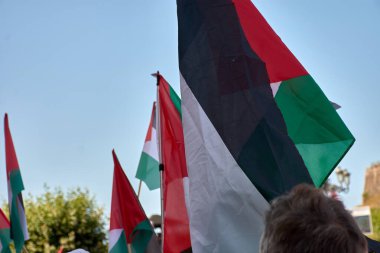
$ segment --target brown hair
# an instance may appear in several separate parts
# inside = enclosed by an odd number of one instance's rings
[[[367,243],[364,236],[361,232],[353,218],[345,209],[343,205],[340,201],[327,197],[323,192],[309,185],[304,184],[295,187],[289,194],[279,197],[272,202],[271,207],[266,216],[266,226],[265,231],[262,237],[260,248],[260,253],[363,253],[367,252]]]

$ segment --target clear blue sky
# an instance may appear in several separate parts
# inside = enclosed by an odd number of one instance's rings
[[[176,1],[128,0],[0,0],[0,114],[9,113],[11,129],[26,189],[35,195],[42,193],[44,182],[51,187],[61,186],[65,189],[78,186],[88,188],[108,211],[110,207],[113,169],[111,150],[115,148],[121,162],[133,185],[137,190],[138,181],[134,178],[148,124],[152,103],[155,97],[155,80],[149,75],[158,69],[179,92],[179,75],[178,71]],[[315,79],[328,97],[342,106],[339,113],[358,141],[340,164],[352,173],[351,192],[342,197],[349,208],[360,203],[364,184],[364,171],[371,163],[380,160],[380,108],[379,104],[380,90],[378,75],[380,70],[380,4],[378,0],[315,1],[293,0],[254,0],[255,4],[287,45]],[[150,192],[143,186],[142,203],[148,214],[159,212],[159,191]],[[4,140],[1,133],[0,144],[0,200],[6,200]]]

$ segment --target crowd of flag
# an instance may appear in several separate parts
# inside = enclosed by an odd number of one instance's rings
[[[271,200],[286,192],[299,183],[308,183],[320,187],[354,143],[354,138],[330,102],[311,76],[275,33],[250,0],[201,1],[189,0],[177,0],[179,39],[179,63],[182,101],[162,75],[158,71],[154,76],[157,82],[157,98],[153,105],[151,117],[136,175],[151,190],[160,188],[162,201],[162,238],[160,242],[117,158],[116,153],[112,151],[114,166],[109,238],[109,253],[129,252],[139,253],[148,252],[181,253],[188,252],[204,253],[219,252],[254,252],[259,246],[260,237],[264,228],[264,216]],[[0,228],[1,252],[9,252],[9,244],[13,241],[17,253],[21,252],[28,237],[27,227],[21,192],[24,188],[9,128],[8,119],[5,114],[5,138],[10,220],[0,211]]]

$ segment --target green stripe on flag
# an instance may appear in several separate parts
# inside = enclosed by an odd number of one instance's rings
[[[11,209],[10,216],[13,241],[14,241],[15,247],[17,253],[22,252],[25,240],[23,230],[22,231],[21,217],[19,217],[18,207],[17,203],[18,199],[18,195],[13,195],[12,198]]]
[[[169,84],[170,93],[170,97],[172,102],[179,113],[182,118],[181,109],[181,100],[172,87]]]
[[[12,195],[16,195],[24,190],[23,180],[22,179],[21,174],[19,169],[14,169],[16,170],[12,170],[10,174],[10,180],[9,178],[11,185]]]
[[[132,241],[131,245],[132,247],[132,252],[135,253],[141,253],[145,252],[151,239],[154,234],[154,232],[149,220],[147,219],[146,219],[135,227],[131,235]]]
[[[145,182],[145,183],[151,191],[152,190],[160,188],[160,183],[159,166],[159,162],[144,152],[142,152],[136,174],[136,178],[137,178]]]
[[[307,75],[282,82],[276,95],[275,99],[282,113],[287,126],[288,133],[295,144],[307,167],[315,185],[321,186],[355,141],[354,138],[322,91],[311,76]]]
[[[123,230],[119,237],[117,242],[116,243],[109,252],[110,253],[124,253],[128,252],[128,248],[125,234],[124,230]]]
[[[9,250],[9,245],[11,241],[10,238],[10,230],[9,228],[5,228],[0,230],[0,238],[1,244],[3,248],[2,247],[1,253],[11,253],[10,248]]]
[[[314,182],[319,188],[332,172],[331,169],[335,168],[341,159],[349,149],[349,147],[353,144],[353,140],[345,140],[347,141],[333,142],[335,143],[313,144],[297,144],[296,146],[300,154],[303,158],[306,166],[307,167],[312,178]]]

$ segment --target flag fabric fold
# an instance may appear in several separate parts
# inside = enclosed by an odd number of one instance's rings
[[[10,235],[10,225],[9,221],[1,209],[0,210],[0,252],[3,253],[11,253],[9,246],[10,242],[11,242]]]
[[[132,245],[131,246],[132,253],[160,253],[160,248],[157,237],[150,222],[146,216],[129,181],[122,168],[114,151],[112,151],[114,166],[113,184],[111,210],[109,241],[109,253],[123,253],[128,252],[128,244]]]
[[[21,252],[24,246],[25,241],[29,239],[26,219],[25,212],[22,195],[22,191],[24,190],[24,186],[14,146],[9,127],[8,116],[9,115],[5,114],[4,123],[5,140],[6,162],[6,169],[8,188],[8,197],[10,214],[11,234],[11,238],[14,242],[16,251],[17,253]]]
[[[269,201],[289,190],[295,185],[301,183],[309,183],[320,187],[354,142],[354,138],[322,91],[311,76],[275,33],[250,0],[177,0],[179,47],[179,61],[181,76],[182,114],[186,156],[189,179],[189,211],[191,239],[194,252],[247,252],[258,251],[260,237],[264,227],[263,220]]]
[[[161,162],[164,166],[163,177],[164,215],[164,239],[163,252],[168,253],[173,253],[190,252],[191,246],[189,226],[189,222],[186,205],[188,192],[188,176],[186,164],[184,141],[183,131],[181,119],[181,100],[162,75],[157,74],[158,84],[158,106],[161,153]]]
[[[156,105],[154,102],[150,121],[143,149],[136,174],[136,177],[144,182],[150,190],[152,190],[160,188],[160,184],[159,165],[157,136],[156,117]]]
[[[251,47],[263,61],[266,65],[270,84],[276,103],[285,121],[289,136],[295,145],[305,164],[316,186],[320,187],[353,144],[355,139],[337,113],[334,107],[314,80],[276,34],[253,4],[248,0],[239,1],[233,0],[244,34]]]

